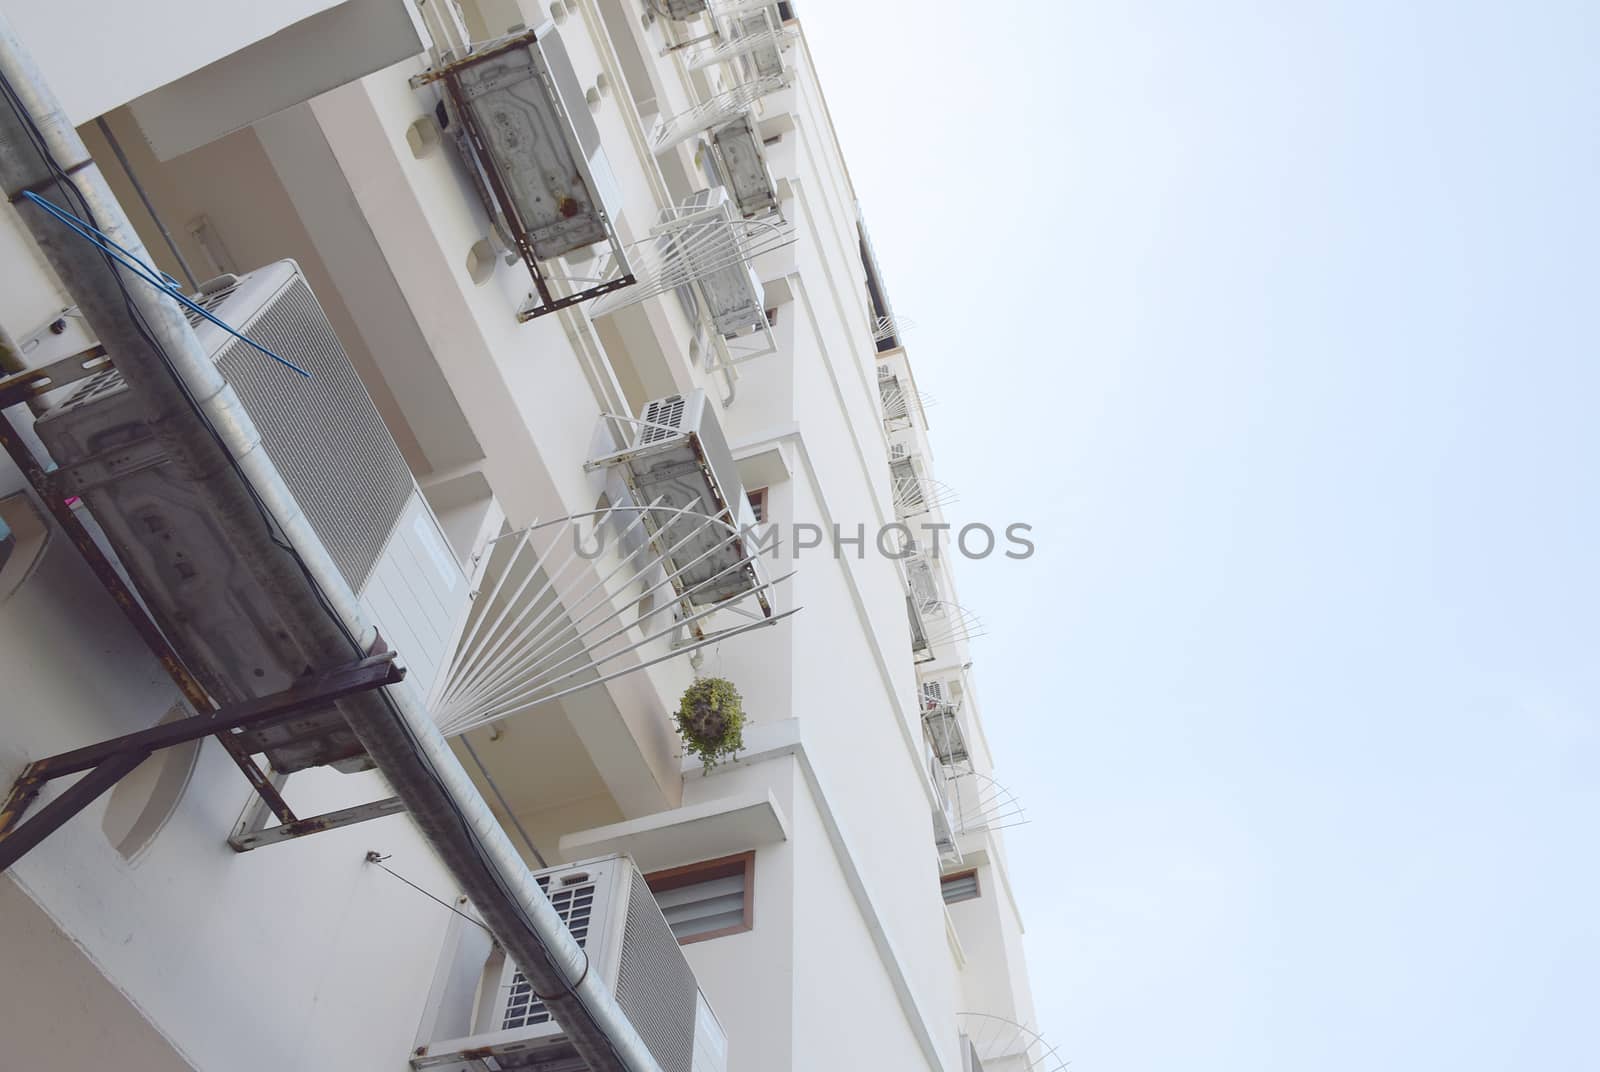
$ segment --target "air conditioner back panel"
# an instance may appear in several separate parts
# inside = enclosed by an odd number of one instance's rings
[[[403,687],[424,691],[447,647],[451,628],[466,603],[466,580],[402,457],[296,265],[286,260],[209,289],[202,301],[220,318],[313,373],[302,378],[208,321],[195,320],[196,336],[231,384],[261,436],[263,448],[348,583],[357,592],[384,640],[412,673]],[[210,694],[225,704],[281,690],[303,673],[307,656],[251,573],[237,559],[230,541],[190,481],[169,462],[146,422],[141,405],[116,371],[110,370],[49,396],[34,430],[60,467],[55,478],[76,488],[156,619]],[[242,742],[266,753],[279,772],[332,763],[353,770],[367,765],[361,747],[336,709],[329,706]],[[44,349],[23,344],[32,362],[47,360]],[[245,523],[268,524],[252,512]]]
[[[583,98],[563,103],[555,89],[556,75],[534,32],[485,48],[482,53],[449,68],[446,77],[466,109],[484,155],[479,161],[508,197],[537,259],[548,260],[607,239],[602,197],[588,172],[588,162],[575,125]]]
[[[670,18],[680,21],[690,21],[706,10],[706,0],[664,0],[664,7],[667,14]]]
[[[666,512],[686,508],[685,515],[666,525],[657,540],[663,549],[674,548],[671,558],[683,568],[677,580],[684,589],[697,589],[690,600],[697,605],[710,605],[747,592],[757,583],[754,565],[734,569],[735,562],[748,556],[740,537],[755,523],[728,445],[702,389],[647,402],[641,411],[642,426],[633,444],[640,449],[626,464],[634,496],[642,505],[660,501],[652,520],[665,522]],[[706,516],[727,516],[739,537],[723,526],[704,525]]]
[[[767,164],[759,129],[752,112],[746,112],[712,132],[711,139],[722,165],[720,170],[731,189],[740,212],[747,218],[765,213],[777,207],[777,196]]]
[[[682,215],[696,217],[691,221],[666,222],[653,230],[661,236],[664,250],[668,250],[700,292],[716,330],[725,337],[738,337],[759,329],[766,323],[764,289],[747,254],[748,239],[739,206],[726,186],[715,186],[698,191],[678,207]]]

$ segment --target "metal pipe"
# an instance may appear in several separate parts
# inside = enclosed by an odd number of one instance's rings
[[[95,118],[96,126],[108,144],[142,204],[169,248],[192,291],[199,291],[199,282],[172,235],[151,201],[114,133],[104,116]]]
[[[135,281],[123,285],[107,259],[21,195],[22,190],[77,189],[99,228],[138,257],[148,258],[120,206],[4,15],[0,16],[0,175],[0,184],[127,382],[144,404],[150,426],[178,470],[189,478],[225,531],[236,556],[268,593],[288,629],[286,643],[314,670],[327,670],[370,653],[379,643],[359,604],[265,452],[252,422],[174,303],[166,295]],[[660,1067],[537,884],[519,854],[428,714],[405,690],[384,690],[341,701],[340,708],[424,835],[483,917],[491,932],[528,976],[590,1069],[600,1072],[661,1072]],[[280,547],[257,514],[257,501],[265,506],[293,554]]]

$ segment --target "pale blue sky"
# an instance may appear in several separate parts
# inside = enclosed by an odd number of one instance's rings
[[[898,310],[919,323],[907,340],[922,386],[941,400],[931,414],[940,476],[961,494],[952,519],[1035,522],[1039,556],[961,567],[962,598],[989,623],[976,657],[992,740],[1035,821],[1011,837],[1042,1028],[1078,1072],[1562,1072],[1600,1069],[1600,703],[1596,342],[1600,340],[1600,3],[1156,2],[905,3],[807,0],[799,7]]]

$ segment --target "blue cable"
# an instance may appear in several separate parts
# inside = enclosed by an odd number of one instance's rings
[[[306,378],[312,378],[312,373],[244,335],[184,295],[177,280],[145,262],[90,224],[31,191],[24,191],[22,196],[42,208],[126,269],[187,308],[268,357]]]

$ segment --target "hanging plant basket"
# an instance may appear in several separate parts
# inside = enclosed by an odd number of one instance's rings
[[[743,748],[742,731],[745,721],[740,693],[732,683],[723,678],[702,678],[694,682],[683,694],[675,718],[677,729],[687,751],[700,759],[706,772]]]

